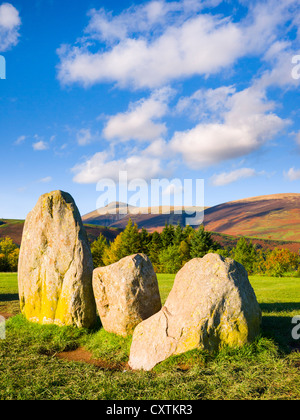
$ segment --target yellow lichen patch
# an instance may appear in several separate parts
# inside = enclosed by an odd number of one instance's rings
[[[180,354],[199,347],[200,341],[200,337],[199,330],[195,328],[193,328],[184,332],[184,333],[180,339],[176,348],[176,350],[174,354]]]
[[[218,332],[220,340],[220,347],[227,345],[231,347],[241,346],[247,343],[248,341],[249,329],[246,320],[243,318],[237,318],[239,319],[227,321],[227,320],[222,322]]]

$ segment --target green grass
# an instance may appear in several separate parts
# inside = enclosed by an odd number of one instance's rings
[[[17,275],[16,273],[0,273],[0,314],[2,313],[13,315],[19,313],[19,298],[18,294]]]
[[[291,317],[300,314],[300,279],[288,278],[276,278],[252,276],[250,280],[254,288],[263,313],[262,334],[255,342],[240,349],[225,349],[216,354],[195,350],[169,359],[158,365],[150,372],[133,372],[126,368],[131,341],[130,337],[125,339],[106,332],[98,326],[93,330],[77,329],[72,327],[42,326],[28,322],[19,314],[6,321],[6,340],[0,340],[0,399],[88,399],[117,400],[128,399],[132,400],[155,399],[187,400],[202,399],[300,399],[300,353],[292,352]],[[12,303],[17,304],[17,274],[0,274],[0,312],[9,313]],[[91,364],[61,360],[56,357],[57,353],[74,349],[84,347],[93,353],[93,356],[106,362],[103,368]],[[158,275],[163,303],[173,285],[174,275]],[[119,362],[122,368],[115,368]]]

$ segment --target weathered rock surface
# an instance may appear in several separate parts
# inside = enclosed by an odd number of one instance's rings
[[[44,324],[73,325],[80,327],[89,327],[93,325],[96,319],[96,309],[92,286],[93,263],[86,233],[77,207],[72,197],[67,193],[60,191],[56,191],[42,195],[34,208],[28,215],[25,222],[20,252],[18,276],[20,303],[22,312],[28,320]]]
[[[143,254],[135,254],[124,258],[118,262],[105,267],[100,267],[94,270],[93,277],[93,288],[97,307],[101,320],[104,329],[109,332],[124,336],[131,334],[136,326],[142,321],[157,313],[161,308],[161,302],[156,274],[155,273],[151,262],[147,256]]]
[[[190,261],[177,273],[172,289],[163,308],[156,314],[138,325],[134,331],[130,354],[129,364],[131,368],[136,369],[150,370],[157,364],[170,356],[175,355],[197,348],[216,350],[225,345],[234,346],[241,346],[253,340],[260,331],[261,313],[255,294],[249,281],[247,273],[243,266],[231,259],[225,259],[217,254],[209,254],[202,258],[197,258]]]

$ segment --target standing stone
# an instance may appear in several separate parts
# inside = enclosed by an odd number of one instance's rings
[[[96,319],[96,309],[92,286],[92,279],[93,263],[86,233],[77,207],[72,197],[67,193],[60,191],[55,191],[50,193],[42,195],[34,208],[28,215],[25,222],[20,252],[18,275],[19,291],[21,311],[28,320],[43,324],[72,325],[80,327],[89,327],[93,325]]]
[[[172,355],[176,355],[196,348],[212,350],[217,350],[224,346],[241,346],[253,340],[260,333],[261,311],[246,271],[242,265],[229,258],[225,259],[217,254],[208,254],[202,258],[196,258],[188,262],[176,275],[173,287],[162,310],[150,318],[139,324],[134,331],[130,354],[129,364],[131,368],[136,369],[150,370],[158,363]]]
[[[161,302],[156,274],[155,273],[151,262],[147,256],[143,254],[135,254],[124,258],[118,262],[105,267],[100,267],[94,270],[93,277],[93,288],[97,307],[101,320],[104,329],[109,332],[124,336],[131,334],[136,326],[142,321],[150,317],[161,309]]]

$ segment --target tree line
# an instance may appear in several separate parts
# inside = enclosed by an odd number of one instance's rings
[[[285,249],[277,248],[273,250],[258,248],[251,240],[241,237],[235,247],[222,247],[220,243],[214,240],[211,232],[205,230],[202,224],[197,230],[190,226],[183,227],[179,225],[175,226],[166,224],[161,233],[155,231],[151,234],[144,228],[140,230],[130,219],[124,231],[117,236],[114,241],[108,242],[102,233],[91,245],[91,251],[95,268],[112,264],[129,255],[137,253],[144,253],[149,256],[154,268],[157,273],[175,273],[181,269],[185,263],[194,258],[200,258],[211,252],[217,253],[223,256],[232,258],[243,265],[250,274],[264,274],[279,277],[284,275],[288,272],[295,276],[300,277],[300,255]],[[0,272],[16,272],[18,267],[19,247],[9,238],[0,239]]]
[[[156,232],[150,233],[145,229],[139,230],[137,225],[130,219],[124,231],[117,236],[110,244],[102,234],[91,245],[94,267],[109,265],[128,255],[141,252],[148,255],[157,273],[176,273],[187,262],[193,258],[201,258],[208,253],[212,252],[217,253],[225,257],[230,257],[244,265],[249,274],[264,274],[279,277],[288,272],[300,277],[300,258],[298,254],[285,249],[266,250],[259,248],[248,239],[241,237],[234,248],[224,247],[212,238],[212,233],[205,230],[202,224],[197,230],[190,226],[183,227],[179,225],[175,226],[166,224],[161,233]]]

